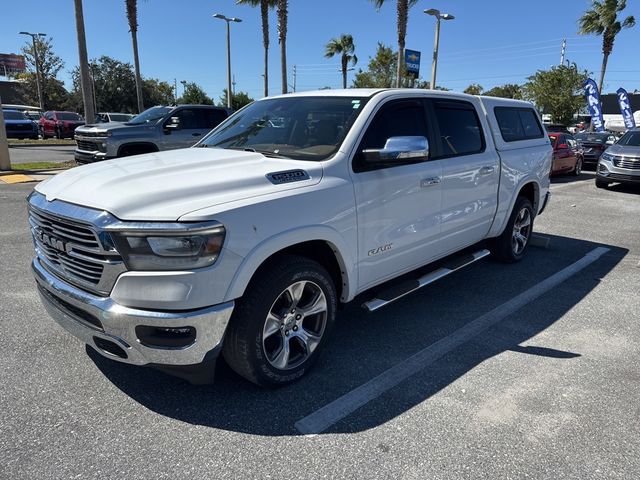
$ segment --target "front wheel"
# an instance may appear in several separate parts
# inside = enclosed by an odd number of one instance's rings
[[[325,343],[335,319],[337,300],[336,290],[330,275],[320,264],[303,257],[282,255],[260,269],[248,287],[243,298],[239,300],[225,336],[223,347],[224,358],[234,371],[252,382],[264,387],[275,387],[289,384],[304,375],[312,366]]]
[[[513,263],[522,259],[529,243],[532,234],[534,217],[533,207],[530,201],[526,197],[519,196],[516,201],[506,227],[502,234],[493,240],[490,246],[491,253],[497,259],[506,263]]]
[[[596,188],[606,188],[609,186],[609,182],[602,180],[601,180],[598,178],[595,179],[595,184]]]

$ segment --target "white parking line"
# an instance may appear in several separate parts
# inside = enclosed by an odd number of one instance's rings
[[[438,359],[507,317],[569,278],[597,260],[610,250],[604,247],[597,247],[579,260],[491,311],[483,315],[446,337],[429,346],[374,378],[295,423],[295,429],[304,434],[311,435],[320,433],[411,376],[419,372]]]

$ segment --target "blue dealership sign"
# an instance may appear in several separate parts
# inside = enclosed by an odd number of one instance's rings
[[[407,72],[414,75],[418,78],[420,66],[420,60],[421,52],[412,50],[405,49],[405,60],[406,68]]]
[[[628,96],[628,94],[624,88],[619,88],[616,93],[617,93],[618,100],[621,112],[625,125],[626,129],[632,129],[636,127],[635,121]]]
[[[604,124],[601,104],[600,101],[598,88],[594,80],[589,78],[583,84],[587,105],[592,119],[592,124],[596,132],[601,132],[605,131]]]

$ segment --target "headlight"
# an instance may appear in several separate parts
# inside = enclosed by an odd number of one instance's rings
[[[613,162],[613,155],[612,155],[608,153],[603,153],[600,158],[603,160],[611,162],[612,160]]]
[[[127,266],[131,270],[143,270],[147,271],[195,269],[213,265],[219,256],[225,237],[225,229],[221,225],[216,227],[194,231],[176,231],[156,229],[149,231],[144,230],[128,232],[114,232],[113,237],[117,247]]]

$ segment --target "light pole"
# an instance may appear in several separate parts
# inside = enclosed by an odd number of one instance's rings
[[[39,104],[41,111],[44,112],[44,108],[42,92],[40,77],[41,75],[40,70],[38,49],[36,39],[38,37],[44,37],[47,35],[44,33],[32,33],[23,31],[18,34],[31,36],[33,45],[34,53],[36,68],[36,79],[38,96]]]
[[[243,21],[239,18],[233,17],[230,18],[218,13],[213,15],[213,18],[224,20],[226,22],[227,30],[227,107],[230,108],[232,107],[232,87],[231,64],[231,59],[230,36],[230,22],[239,22]]]
[[[432,66],[432,71],[430,88],[435,90],[436,84],[436,79],[437,63],[439,43],[440,21],[443,20],[452,20],[455,18],[452,14],[442,13],[436,9],[428,9],[423,11],[426,14],[434,16],[436,19],[436,24],[434,44],[434,48]]]

